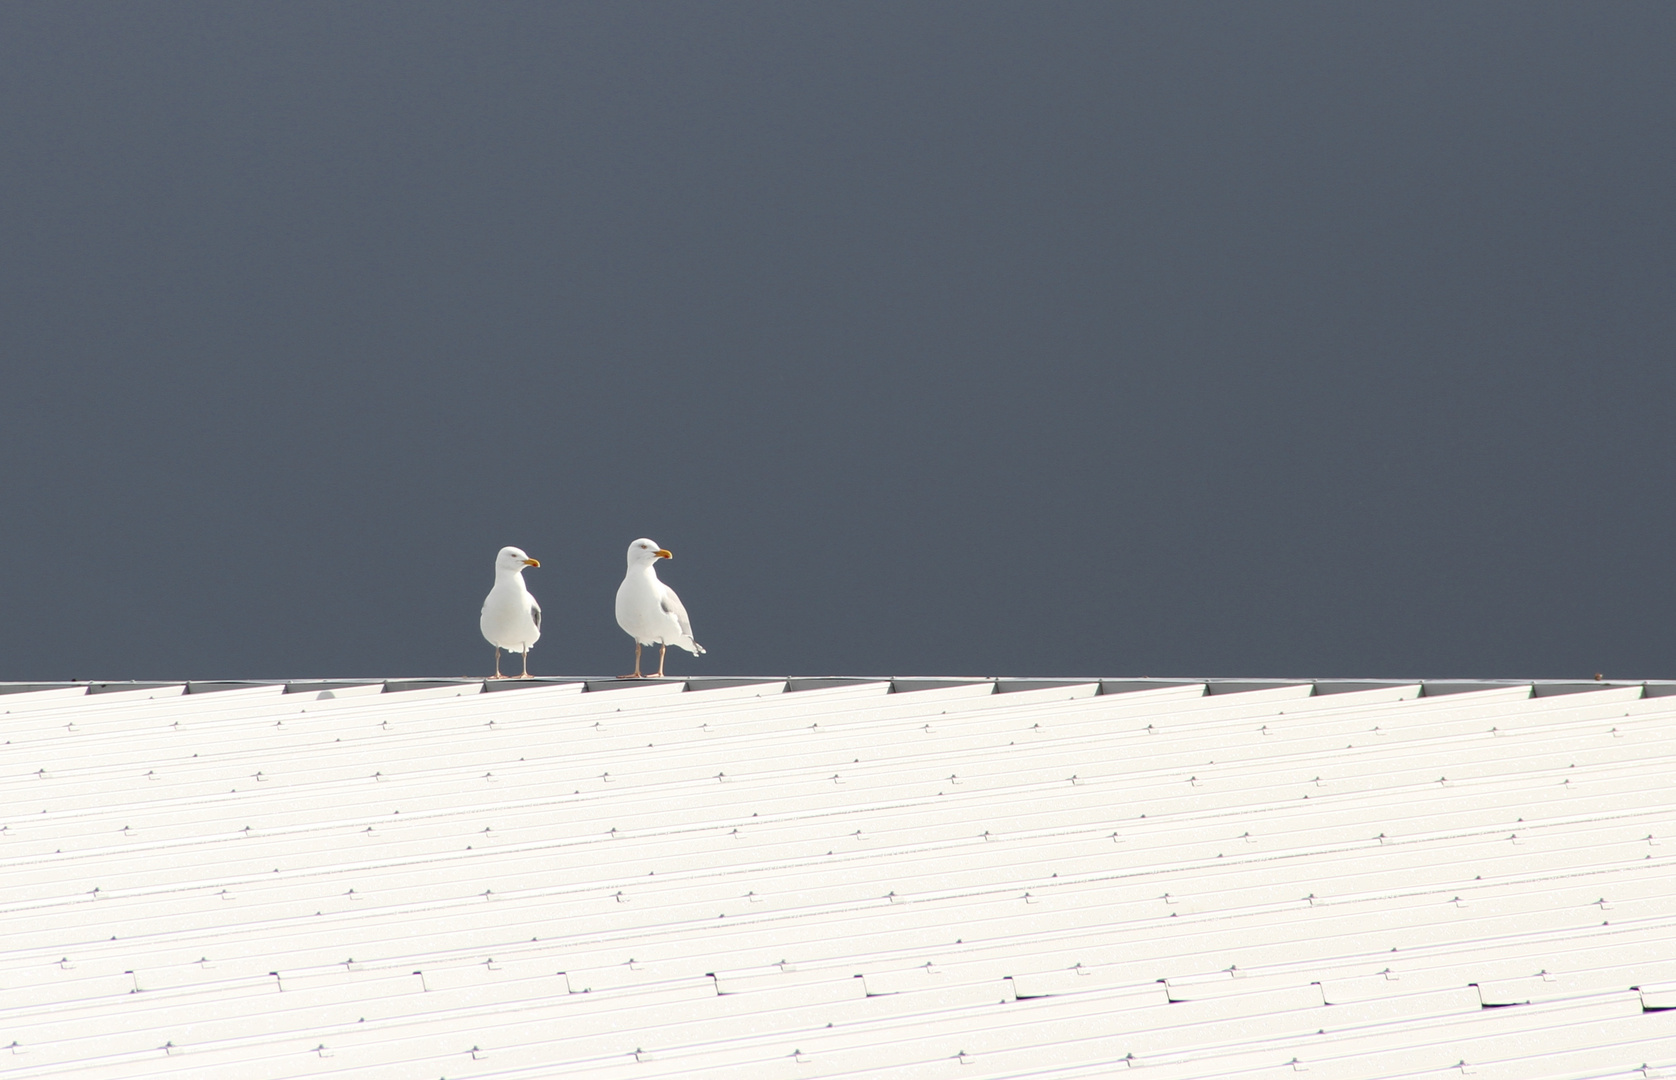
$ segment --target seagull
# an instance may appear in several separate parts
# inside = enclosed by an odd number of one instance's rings
[[[528,651],[540,637],[541,608],[526,587],[522,576],[525,567],[539,567],[540,563],[518,548],[509,546],[499,550],[495,565],[495,583],[484,602],[480,618],[480,628],[484,636],[495,648],[495,679],[505,678],[498,669],[501,649],[523,653],[523,678],[530,678],[527,668]]]
[[[642,645],[660,645],[660,661],[656,678],[664,678],[664,659],[668,645],[676,645],[696,655],[702,655],[706,650],[694,641],[688,614],[675,592],[658,579],[655,568],[656,560],[672,558],[672,554],[649,539],[642,538],[633,542],[627,550],[627,571],[616,595],[616,618],[621,628],[636,640],[636,665],[634,673],[620,678],[644,678],[640,670]]]

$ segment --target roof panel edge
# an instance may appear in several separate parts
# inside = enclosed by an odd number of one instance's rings
[[[1198,687],[1201,693],[1205,693],[1205,681],[1198,679],[1164,679],[1135,678],[1131,679],[1100,679],[1100,695],[1120,694],[1169,688]]]

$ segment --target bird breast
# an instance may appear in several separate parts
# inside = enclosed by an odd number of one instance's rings
[[[673,617],[663,610],[661,602],[661,584],[653,575],[642,573],[630,573],[621,584],[616,597],[616,615],[621,629],[643,642],[663,640],[667,636],[678,632],[678,626]]]
[[[492,643],[503,648],[534,643],[541,634],[531,613],[531,596],[515,581],[504,583],[498,582],[485,599],[481,615],[480,626],[485,637]]]

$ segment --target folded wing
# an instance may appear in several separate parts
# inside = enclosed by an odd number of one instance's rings
[[[679,646],[696,655],[702,655],[706,650],[693,639],[690,619],[686,610],[674,590],[660,582],[660,605],[663,611],[674,618],[679,627],[681,638],[670,642]]]

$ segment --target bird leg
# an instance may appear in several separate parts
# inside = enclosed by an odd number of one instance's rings
[[[500,649],[497,645],[495,648],[495,672],[492,678],[498,679],[504,678],[499,668],[499,663]]]
[[[636,639],[635,646],[635,670],[632,674],[628,675],[619,676],[620,679],[643,678],[640,670],[641,666],[641,645]]]
[[[660,644],[660,654],[659,669],[656,677],[660,679],[664,678],[664,662],[667,649],[667,644]]]
[[[520,678],[524,679],[528,679],[532,677],[527,670],[528,646],[526,645],[523,654],[523,671]]]

